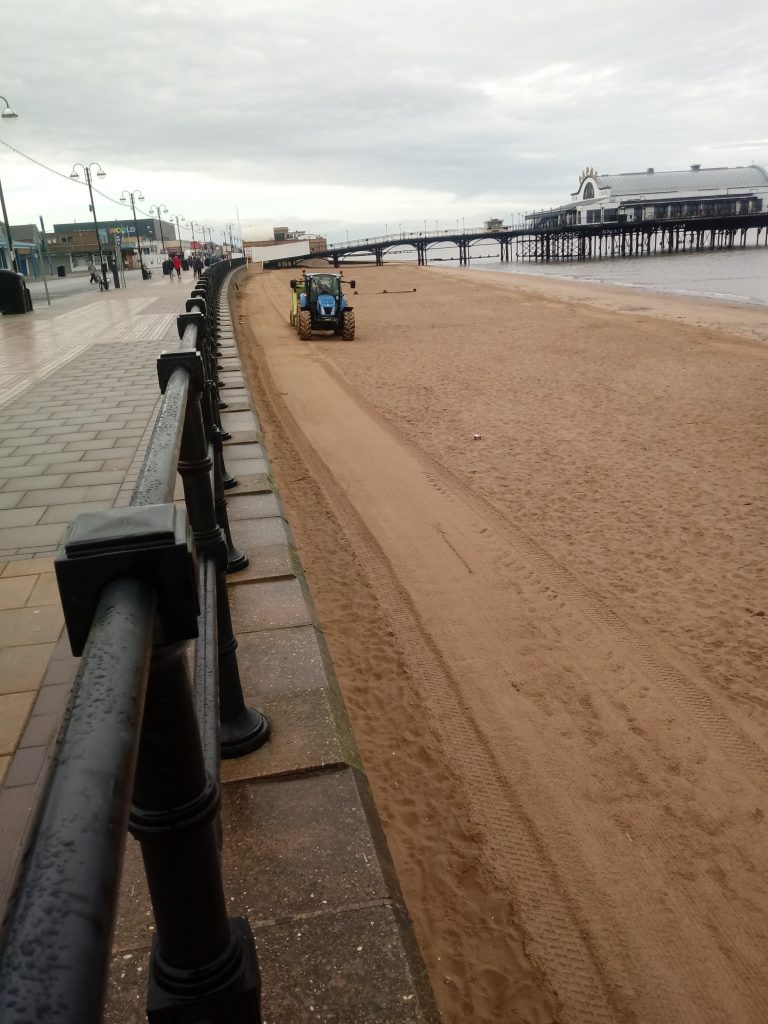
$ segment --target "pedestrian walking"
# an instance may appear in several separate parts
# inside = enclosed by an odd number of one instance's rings
[[[180,280],[182,266],[181,261],[177,253],[173,258],[173,269],[175,270],[177,278]]]
[[[95,265],[92,260],[87,263],[87,268],[90,274],[89,283],[99,283],[99,278],[97,275]]]
[[[203,262],[199,255],[193,258],[192,265],[195,279],[200,279],[203,268]]]

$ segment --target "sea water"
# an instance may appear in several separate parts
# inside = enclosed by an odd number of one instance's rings
[[[510,263],[500,263],[498,243],[481,242],[471,248],[470,268],[483,270],[598,282],[644,290],[691,296],[701,296],[725,301],[751,304],[768,305],[768,248],[760,244],[718,251],[708,250],[570,262],[545,263],[512,259]],[[455,266],[456,247],[441,246],[428,250],[429,264]]]
[[[692,252],[597,260],[575,263],[546,264],[526,262],[502,263],[487,258],[472,264],[479,269],[547,276],[604,283],[651,291],[710,298],[731,302],[768,305],[768,248],[757,247],[722,251]]]
[[[748,233],[749,246],[723,250],[707,250],[588,260],[546,263],[515,259],[513,239],[511,263],[500,262],[499,242],[479,240],[470,246],[470,270],[479,270],[553,277],[568,280],[582,280],[650,291],[709,298],[744,304],[768,305],[768,246],[755,243],[755,231]],[[428,266],[458,267],[458,246],[446,239],[431,244],[427,251]],[[385,261],[416,262],[416,251],[411,245],[402,245],[385,252]],[[347,267],[370,262],[370,255],[343,261]]]

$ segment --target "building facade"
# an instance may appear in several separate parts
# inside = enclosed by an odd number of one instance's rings
[[[273,227],[274,240],[250,240],[244,239],[242,243],[244,250],[272,247],[276,245],[306,245],[310,253],[326,251],[328,247],[326,237],[317,235],[308,235],[304,230],[292,230],[285,226]]]
[[[38,277],[43,273],[52,275],[84,271],[91,260],[98,265],[100,245],[102,254],[110,266],[119,259],[126,269],[138,269],[140,248],[144,265],[152,268],[163,264],[163,251],[185,253],[193,247],[189,240],[177,239],[175,225],[168,222],[154,219],[126,220],[98,221],[98,229],[87,222],[56,224],[44,237],[36,225],[10,225],[18,270],[27,276]],[[11,259],[3,226],[0,223],[0,269],[10,269]]]
[[[110,237],[116,235],[124,236],[135,243],[137,235],[152,242],[173,242],[177,240],[175,224],[154,218],[138,218],[134,221],[130,218],[97,222],[97,227],[101,236],[103,244],[107,243]],[[68,235],[86,230],[94,230],[93,225],[87,221],[59,224],[53,224],[53,235]]]
[[[571,202],[555,209],[528,214],[525,220],[535,227],[561,227],[584,224],[633,222],[746,214],[763,212],[768,206],[768,174],[761,166],[708,168],[693,163],[687,171],[657,171],[650,167],[646,171],[607,175],[599,174],[593,167],[587,167],[580,176],[578,189],[571,195]]]
[[[166,250],[178,251],[188,243],[178,240],[174,224],[152,218],[97,221],[98,237],[96,228],[86,222],[77,222],[52,225],[54,230],[47,235],[48,246],[55,273],[62,265],[67,273],[85,270],[90,259],[98,264],[98,250],[100,244],[102,253],[108,261],[116,258],[118,251],[125,269],[136,269],[139,265],[139,248],[145,265],[150,267],[159,266],[163,260],[155,258]]]
[[[13,244],[13,248],[18,271],[26,276],[40,278],[45,271],[46,241],[36,224],[10,225]],[[0,224],[0,269],[11,269],[12,261],[4,226]]]

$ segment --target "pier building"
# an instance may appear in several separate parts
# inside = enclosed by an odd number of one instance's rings
[[[531,213],[526,216],[527,223],[536,228],[559,228],[585,224],[613,224],[762,213],[768,206],[768,173],[760,166],[704,168],[699,164],[692,164],[687,171],[656,171],[652,166],[644,171],[608,175],[600,174],[592,167],[585,168],[580,175],[578,188],[571,196],[571,202],[553,209]]]

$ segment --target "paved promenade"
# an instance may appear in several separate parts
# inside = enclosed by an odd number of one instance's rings
[[[179,284],[162,278],[145,282],[136,274],[129,276],[127,289],[58,295],[52,282],[52,306],[38,299],[33,314],[0,317],[0,784],[0,905],[4,902],[10,877],[77,668],[65,636],[52,558],[66,527],[79,512],[101,510],[128,503],[160,396],[154,368],[159,350],[179,346],[175,320],[192,286],[191,273]]]
[[[276,1024],[324,1021],[363,1024],[426,1024],[437,1019],[432,998],[312,604],[263,450],[259,425],[243,379],[228,306],[222,300],[221,374],[228,406],[221,419],[232,436],[225,446],[226,466],[239,482],[227,495],[234,542],[250,556],[248,568],[228,578],[244,698],[267,713],[273,729],[269,744],[252,755],[222,764],[225,884],[233,914],[247,914],[255,933],[262,973],[264,1019]],[[52,557],[67,525],[79,512],[128,504],[160,400],[155,364],[159,351],[179,348],[176,320],[194,283],[189,273],[180,282],[129,280],[126,290],[67,295],[22,317],[0,317],[0,746],[0,905],[4,904],[34,808],[39,800],[77,668],[64,631]],[[142,1021],[153,920],[136,842],[128,840],[105,1019],[110,1024]]]

